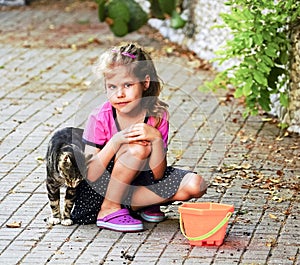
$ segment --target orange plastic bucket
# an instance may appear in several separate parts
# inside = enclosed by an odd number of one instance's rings
[[[226,229],[228,224],[229,219],[234,211],[234,205],[230,205],[208,202],[210,203],[185,203],[178,208],[180,215],[180,228],[182,233],[189,241],[190,245],[202,246],[205,245],[214,245],[218,246],[222,244],[226,233]]]

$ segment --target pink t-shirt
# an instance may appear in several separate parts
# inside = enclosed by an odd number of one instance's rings
[[[86,144],[101,148],[111,139],[114,134],[118,132],[117,126],[115,121],[114,112],[113,108],[110,102],[105,102],[102,106],[95,109],[90,115],[85,128],[83,135],[83,140]],[[169,124],[167,118],[167,113],[165,112],[163,116],[162,120],[158,128],[157,128],[161,133],[164,144],[164,148],[167,149],[168,138]],[[147,121],[148,125],[154,126],[155,121],[154,117],[149,117]]]

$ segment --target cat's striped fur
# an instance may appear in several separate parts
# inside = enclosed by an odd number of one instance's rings
[[[52,212],[52,216],[48,218],[48,223],[53,224],[72,225],[72,220],[70,219],[70,215],[76,196],[76,188],[78,185],[85,177],[87,169],[87,164],[90,157],[86,158],[83,151],[84,145],[82,139],[83,130],[79,128],[67,127],[54,133],[49,142],[46,157],[46,169],[47,173],[46,180],[46,184],[50,205]],[[66,190],[64,200],[64,207],[61,215],[60,204],[60,188],[66,185]]]

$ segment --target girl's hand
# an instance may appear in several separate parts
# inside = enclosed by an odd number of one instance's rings
[[[128,138],[129,143],[138,142],[140,142],[140,144],[146,145],[148,141],[150,143],[156,140],[161,140],[162,138],[161,133],[155,128],[147,124],[143,123],[138,123],[124,130],[124,135],[123,135],[127,140]]]
[[[114,135],[113,136],[110,141],[111,141],[114,143],[115,147],[119,147],[123,144],[136,143],[142,145],[148,145],[151,143],[147,140],[140,140],[135,138],[135,139],[127,135],[131,134],[130,133],[130,129],[126,129],[118,132]]]
[[[112,141],[116,149],[119,149],[122,144],[124,144],[129,143],[129,139],[125,136],[126,132],[126,130],[123,130],[118,132],[114,135],[113,136],[110,141]]]

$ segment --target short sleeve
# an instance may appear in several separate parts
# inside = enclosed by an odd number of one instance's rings
[[[164,115],[160,125],[158,128],[159,131],[161,132],[163,141],[164,143],[164,148],[167,149],[168,143],[169,124],[168,120],[167,119],[167,115],[165,112]]]
[[[105,144],[106,144],[116,131],[114,127],[114,120],[112,116],[111,106],[109,104],[105,104],[101,107],[96,109],[90,114],[83,133],[83,142],[88,145],[94,146],[98,148],[102,149]]]
[[[162,136],[162,139],[164,143],[164,147],[166,151],[167,150],[168,142],[169,124],[167,117],[168,117],[167,112],[165,112],[159,125],[157,128],[160,132]],[[150,117],[149,122],[150,125],[153,125],[154,121],[154,118],[152,117]]]

